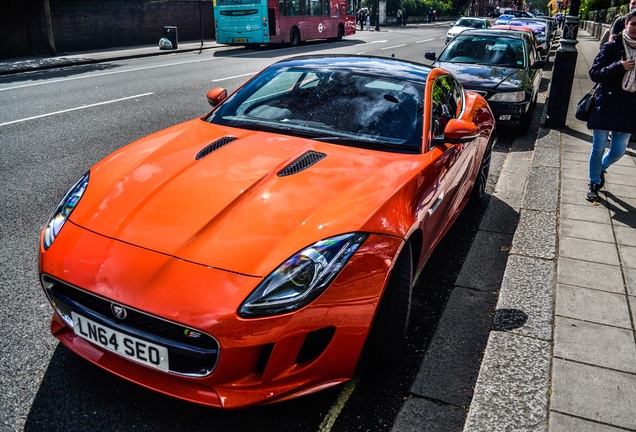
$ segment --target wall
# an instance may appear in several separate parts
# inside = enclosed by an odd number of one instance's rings
[[[212,0],[165,0],[161,1],[141,0],[48,0],[50,6],[51,26],[54,47],[57,54],[80,51],[146,44],[156,44],[163,35],[163,26],[177,26],[179,41],[200,40],[202,23],[204,40],[214,38]],[[0,20],[0,58],[48,55],[53,54],[49,41],[46,22],[44,0],[3,0]]]

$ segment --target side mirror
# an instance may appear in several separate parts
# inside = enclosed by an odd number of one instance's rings
[[[453,144],[467,143],[472,141],[479,137],[479,128],[473,123],[465,120],[455,119],[451,119],[447,124],[445,128],[443,137],[437,137],[433,139],[433,143],[436,144],[448,143]]]
[[[435,61],[436,59],[436,53],[434,52],[426,52],[425,54],[425,58],[429,60]]]
[[[211,90],[207,92],[206,96],[209,104],[213,107],[215,107],[225,100],[227,97],[227,89],[220,87]]]
[[[454,27],[455,26],[455,22],[451,22],[449,26],[450,27]]]
[[[532,69],[541,69],[545,68],[546,65],[546,61],[542,60],[536,60],[531,66]]]

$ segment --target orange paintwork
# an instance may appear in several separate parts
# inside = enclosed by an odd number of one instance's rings
[[[40,273],[119,304],[205,333],[219,341],[219,363],[209,376],[194,378],[157,371],[105,351],[76,336],[62,318],[55,312],[51,330],[62,343],[88,360],[124,378],[163,393],[197,403],[226,408],[236,408],[282,400],[337,385],[352,377],[394,261],[408,239],[418,245],[416,268],[422,264],[461,211],[472,188],[483,155],[495,126],[487,102],[478,94],[467,93],[462,120],[476,124],[479,135],[473,143],[430,145],[430,103],[426,102],[422,154],[373,151],[281,135],[222,127],[196,119],[146,137],[112,154],[91,169],[89,186],[56,240],[47,250],[40,248]],[[293,313],[247,320],[236,313],[242,302],[269,273],[296,252],[321,239],[356,231],[369,233],[369,237],[325,291],[315,301]],[[294,363],[303,340],[309,332],[334,327],[334,337],[321,355],[306,364]],[[275,174],[309,149],[328,155],[310,168],[292,176],[279,177]],[[238,139],[197,161],[196,152],[225,135]],[[256,365],[265,346],[273,346],[266,368],[258,371]],[[431,81],[447,72],[435,68],[427,78]],[[428,209],[441,197],[441,209],[431,214]],[[459,122],[464,134],[475,130]]]

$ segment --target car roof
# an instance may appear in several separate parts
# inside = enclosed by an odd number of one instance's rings
[[[523,35],[522,32],[514,30],[498,29],[494,29],[478,29],[468,30],[455,37],[463,36],[462,37],[473,35],[484,36],[503,37],[501,36],[508,37],[518,39],[523,39]]]
[[[385,76],[415,82],[425,82],[430,72],[434,68],[429,65],[406,60],[387,57],[366,56],[358,55],[335,55],[305,55],[288,58],[275,63],[271,67],[275,67],[279,68],[290,67],[324,69],[333,69],[366,73],[373,75]]]

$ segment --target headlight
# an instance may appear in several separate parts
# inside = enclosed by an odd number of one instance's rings
[[[45,250],[49,248],[59,233],[64,224],[71,214],[72,212],[79,202],[87,187],[90,174],[86,173],[66,194],[50,218],[44,230],[43,241],[43,245]]]
[[[489,101],[500,102],[523,102],[525,99],[525,91],[516,91],[514,92],[506,92],[496,93],[488,99]]]
[[[268,276],[248,297],[239,308],[238,312],[240,316],[249,318],[267,316],[285,313],[301,308],[317,298],[327,287],[361,245],[367,237],[367,234],[357,233],[350,233],[320,241],[302,250],[291,257]]]

